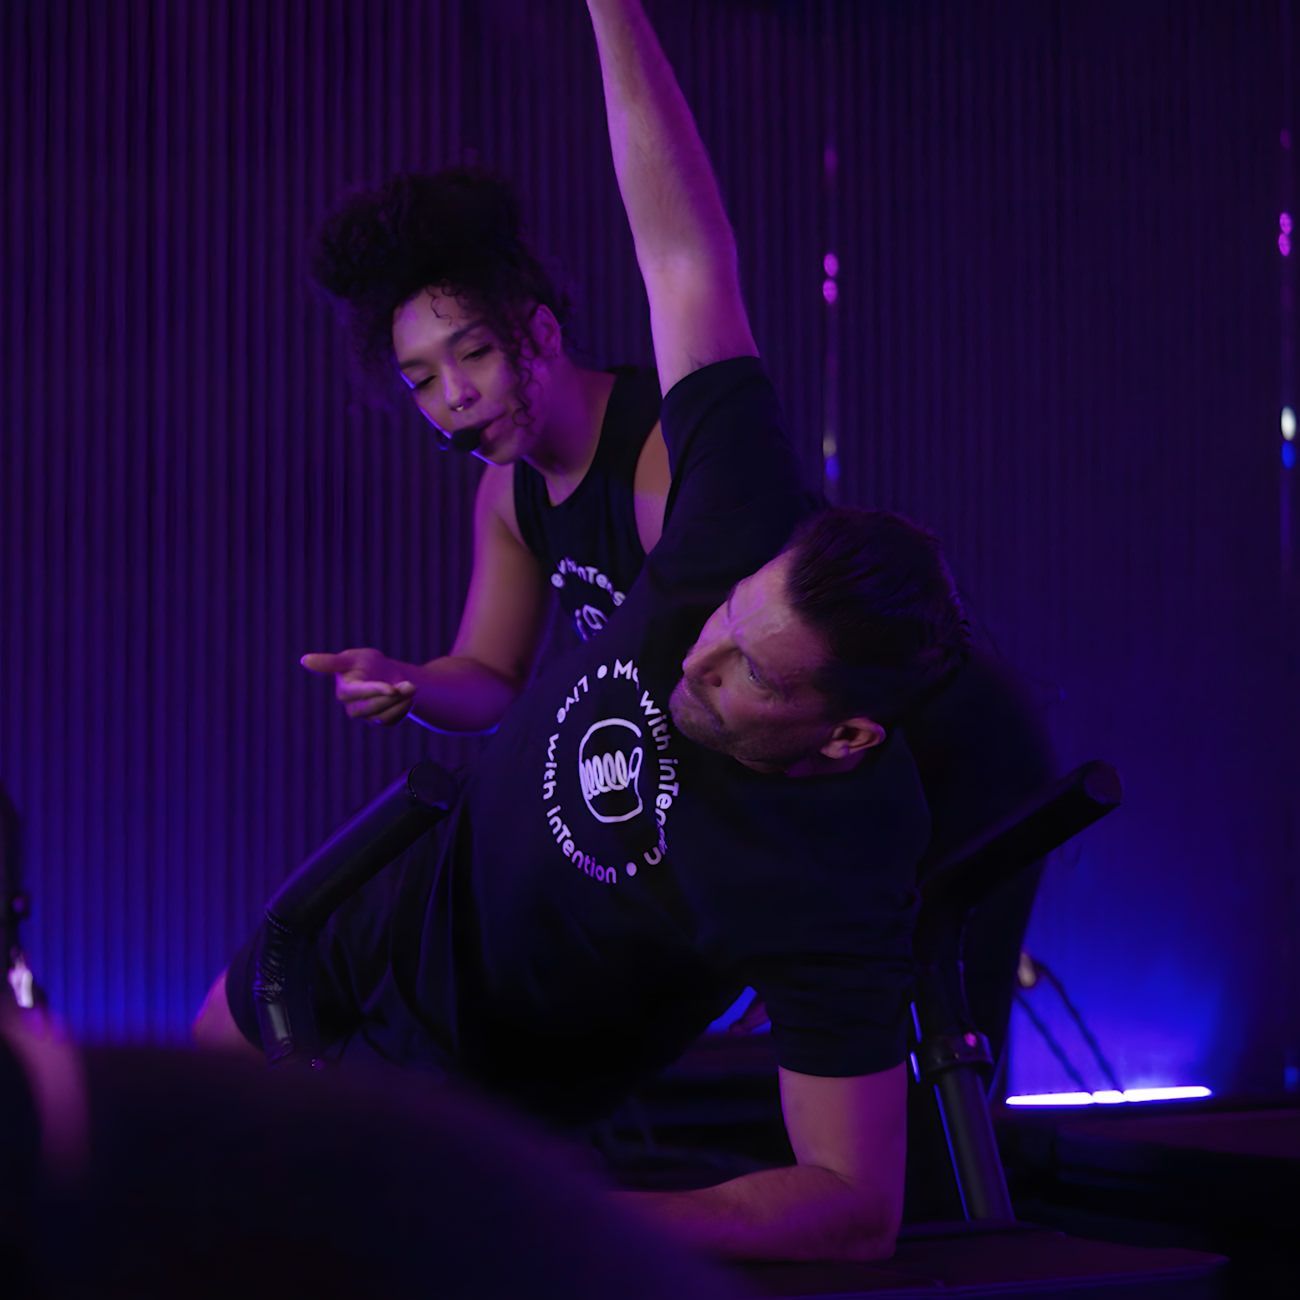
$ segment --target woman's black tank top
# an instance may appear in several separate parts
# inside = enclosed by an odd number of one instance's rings
[[[513,481],[516,516],[525,545],[537,555],[571,625],[583,641],[595,635],[622,601],[646,559],[637,530],[634,503],[634,473],[647,437],[658,421],[660,404],[657,376],[650,370],[622,366],[614,370],[615,382],[607,405],[595,458],[577,489],[559,505],[550,504],[543,476],[523,461],[515,462]]]

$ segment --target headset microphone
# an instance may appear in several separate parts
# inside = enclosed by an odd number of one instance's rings
[[[452,451],[463,454],[469,454],[475,451],[480,445],[484,426],[478,426],[459,429],[447,436],[447,446]]]

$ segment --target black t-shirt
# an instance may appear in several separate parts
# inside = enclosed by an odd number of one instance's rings
[[[646,557],[637,528],[634,504],[635,470],[644,445],[659,417],[660,393],[654,371],[625,367],[616,369],[594,460],[575,491],[560,504],[551,504],[543,476],[525,462],[516,462],[512,476],[515,512],[523,540],[540,561],[570,623],[580,640],[590,639],[607,624],[614,610],[623,603]]]
[[[670,1062],[748,983],[767,1000],[780,1064],[811,1075],[848,1076],[889,1068],[904,1056],[915,866],[926,844],[929,824],[915,769],[902,736],[893,737],[850,774],[805,780],[760,775],[679,735],[667,711],[683,656],[731,586],[776,555],[809,505],[769,382],[757,358],[737,358],[692,373],[665,397],[662,419],[674,472],[663,535],[623,606],[599,638],[572,648],[515,703],[471,772],[441,846],[437,871],[407,870],[397,899],[386,978],[430,1037],[476,1081],[553,1120],[578,1123],[610,1107],[646,1076]]]

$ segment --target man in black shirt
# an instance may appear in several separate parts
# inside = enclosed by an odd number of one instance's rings
[[[703,146],[655,37],[635,0],[588,0],[601,56],[615,164],[648,293],[673,481],[662,537],[608,628],[552,666],[514,706],[468,776],[435,855],[388,870],[335,915],[316,947],[314,1002],[323,1034],[352,1050],[456,1073],[554,1123],[577,1124],[607,1111],[638,1082],[673,1059],[747,983],[758,990],[771,1014],[786,1124],[798,1163],[695,1192],[638,1194],[638,1204],[695,1243],[725,1255],[753,1258],[878,1258],[891,1252],[902,1206],[906,1030],[915,870],[929,833],[925,804],[897,719],[960,660],[966,639],[963,613],[934,538],[892,515],[844,510],[810,513],[773,393],[757,355],[738,285],[734,241]],[[247,948],[213,989],[196,1029],[202,1042],[256,1042]]]

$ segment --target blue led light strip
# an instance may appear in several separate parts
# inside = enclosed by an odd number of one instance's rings
[[[1199,1099],[1213,1096],[1209,1088],[1201,1086],[1180,1086],[1127,1089],[1123,1091],[1107,1090],[1092,1092],[1071,1092],[1017,1095],[1006,1098],[1006,1105],[1021,1107],[1069,1107]]]

